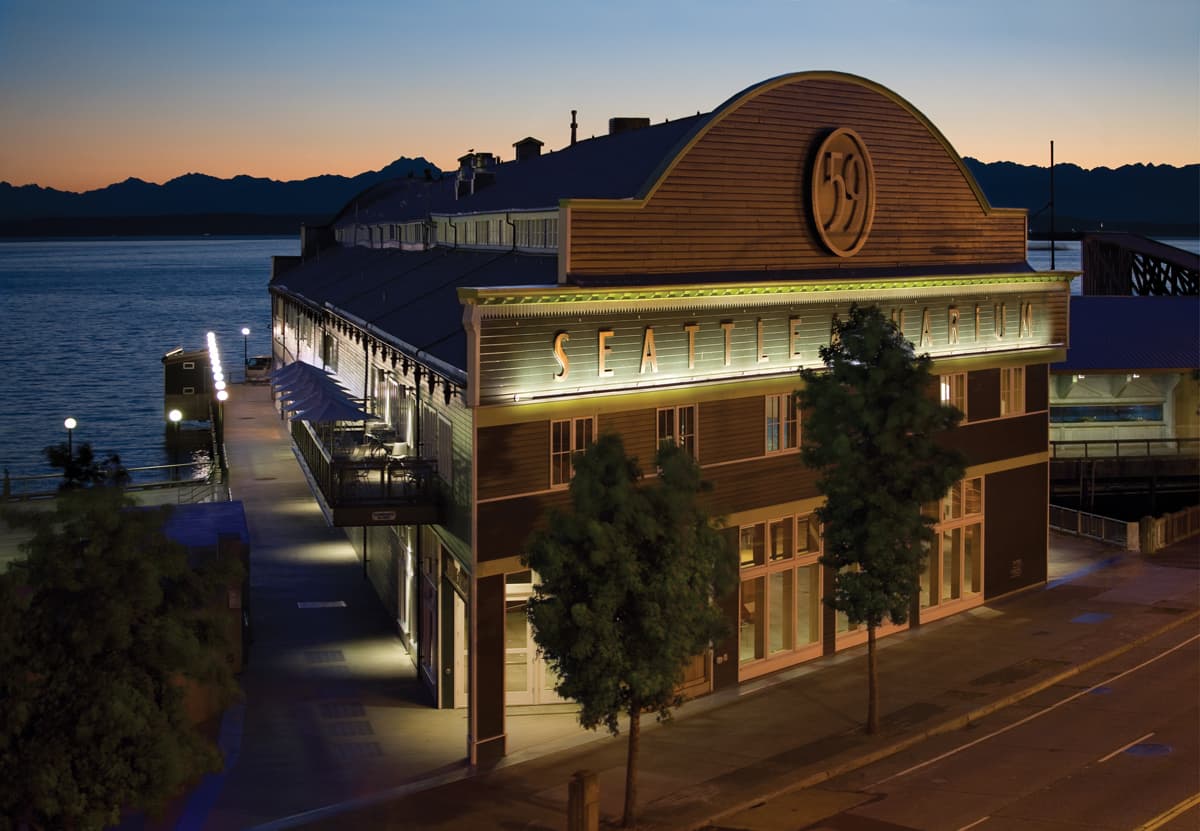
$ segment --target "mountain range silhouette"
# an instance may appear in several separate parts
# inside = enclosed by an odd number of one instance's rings
[[[381,169],[352,176],[323,175],[301,180],[283,181],[240,175],[227,180],[192,172],[159,185],[134,178],[80,194],[27,184],[19,187],[0,181],[0,236],[250,233],[294,234],[302,222],[325,223],[356,195],[379,182],[395,178],[437,176],[442,172],[425,158],[400,158]],[[1055,166],[1055,227],[1060,236],[1094,230],[1124,230],[1164,236],[1195,236],[1200,230],[1200,165],[1128,165],[1113,169],[1101,167],[1088,170],[1069,163]],[[1049,168],[1004,162],[984,163],[969,157],[964,160],[993,206],[1027,208],[1032,236],[1049,230]]]

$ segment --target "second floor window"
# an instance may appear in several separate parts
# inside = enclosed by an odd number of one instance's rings
[[[578,418],[551,421],[550,478],[551,487],[565,487],[573,476],[573,454],[584,451],[593,442],[595,434],[595,418],[590,416]]]
[[[1025,398],[1024,367],[1015,367],[1000,369],[1000,417],[1019,415],[1025,413]]]
[[[789,393],[766,396],[766,453],[772,453],[796,449],[799,445],[799,423],[794,394]]]
[[[675,444],[686,450],[692,457],[696,459],[696,405],[690,405],[657,410],[657,443],[660,448],[665,443]]]
[[[954,373],[940,376],[940,400],[942,404],[952,406],[959,410],[963,415],[965,420],[967,413],[967,373]]]

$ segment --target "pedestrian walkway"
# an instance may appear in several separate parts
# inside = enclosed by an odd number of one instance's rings
[[[289,436],[264,387],[239,387],[226,409],[232,496],[244,502],[252,545],[251,604],[255,636],[244,678],[244,722],[211,802],[179,827],[214,828],[563,828],[568,776],[580,768],[599,772],[604,816],[620,817],[626,740],[581,730],[569,708],[508,717],[510,755],[492,771],[471,771],[465,764],[466,712],[433,709],[426,700],[409,659],[343,531],[327,527],[292,454]],[[884,733],[869,739],[860,730],[865,713],[865,647],[851,650],[685,704],[670,724],[644,728],[639,783],[644,828],[691,828],[727,808],[971,713],[1173,624],[1196,628],[1197,585],[1193,550],[1152,561],[1083,540],[1054,537],[1049,585],[879,642]]]

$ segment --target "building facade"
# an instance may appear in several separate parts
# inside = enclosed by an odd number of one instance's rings
[[[524,612],[536,578],[520,564],[524,544],[550,508],[567,506],[572,456],[604,431],[617,431],[645,470],[659,442],[678,442],[693,454],[713,487],[707,497],[741,563],[740,589],[726,602],[732,635],[689,666],[683,689],[697,696],[861,643],[867,634],[821,604],[833,578],[817,562],[821,550],[816,475],[799,461],[804,426],[792,400],[800,368],[817,366],[833,322],[853,304],[878,304],[935,363],[940,396],[967,416],[944,440],[967,455],[967,474],[936,507],[938,541],[924,576],[914,621],[929,621],[1046,580],[1049,365],[1065,356],[1070,275],[1032,272],[1025,260],[1025,213],[991,207],[945,137],[909,103],[876,83],[832,72],[777,77],[745,90],[707,114],[651,125],[635,119],[612,119],[610,134],[543,154],[536,138],[516,142],[516,162],[468,153],[456,174],[433,181],[402,180],[363,193],[326,229],[306,229],[301,258],[277,258],[271,283],[276,362],[302,360],[326,367],[367,404],[402,451],[437,465],[438,521],[398,525],[385,506],[373,505],[349,531],[439,707],[468,706],[471,762],[492,761],[505,753],[505,707],[557,702],[553,675],[540,659]]]

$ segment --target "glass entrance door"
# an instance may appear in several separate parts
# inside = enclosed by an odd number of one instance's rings
[[[540,657],[528,617],[528,601],[532,594],[532,572],[526,571],[506,576],[505,621],[505,704],[510,705],[530,705],[565,702],[554,690],[558,678]]]

